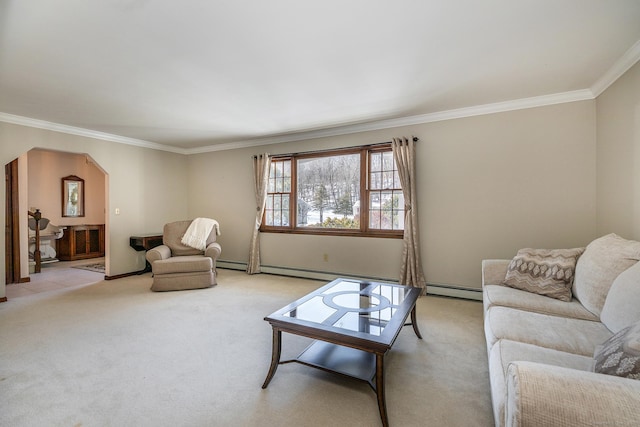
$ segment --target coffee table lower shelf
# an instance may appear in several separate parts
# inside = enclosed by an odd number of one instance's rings
[[[294,362],[362,381],[367,382],[376,394],[382,427],[389,427],[385,395],[385,373],[384,358],[391,348],[403,326],[412,325],[417,338],[422,339],[416,320],[416,303],[421,291],[417,288],[391,284],[339,278],[332,282],[306,295],[264,318],[272,326],[272,342],[271,363],[262,388],[267,388],[279,365]],[[312,343],[296,359],[280,361],[283,332],[313,339]],[[410,315],[411,323],[405,323]]]
[[[367,382],[376,391],[374,379],[376,374],[376,359],[375,354],[356,349],[322,341],[315,341],[300,354],[297,359],[288,360],[280,363],[298,362],[305,365]]]

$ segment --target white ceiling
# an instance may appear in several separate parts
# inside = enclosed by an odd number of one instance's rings
[[[0,120],[93,133],[121,142],[146,144],[184,152],[233,147],[424,121],[452,111],[480,111],[488,105],[513,106],[592,98],[640,58],[640,0],[269,0],[121,0],[99,1],[75,0],[0,0]]]

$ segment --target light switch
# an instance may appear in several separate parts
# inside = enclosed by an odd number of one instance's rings
[[[119,215],[120,214],[120,210],[119,208],[115,208],[115,215]]]

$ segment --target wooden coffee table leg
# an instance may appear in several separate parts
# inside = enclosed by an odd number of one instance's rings
[[[376,390],[377,398],[381,420],[384,427],[388,427],[388,420],[386,406],[385,390],[384,381],[384,354],[376,354]]]
[[[419,339],[422,339],[422,337],[418,327],[416,312],[416,307],[414,306],[411,312],[411,322],[415,333]]]
[[[277,369],[280,360],[281,350],[281,332],[279,329],[273,328],[273,339],[272,356],[271,365],[268,372],[267,376],[262,386],[263,390],[266,388],[273,377]]]

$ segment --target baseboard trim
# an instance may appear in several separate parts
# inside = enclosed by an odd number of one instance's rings
[[[137,275],[141,273],[137,271],[133,272],[132,272],[115,275],[110,276],[106,275],[104,276],[104,280],[107,281],[114,280],[127,277]]]
[[[458,298],[462,299],[478,301],[482,301],[482,289],[474,289],[455,286],[442,284],[431,284],[427,283],[427,294],[441,296]]]
[[[330,281],[340,277],[358,279],[364,279],[373,281],[393,283],[398,283],[398,281],[393,279],[380,277],[344,274],[344,273],[327,272],[297,268],[262,265],[261,272],[265,274],[269,274],[310,279],[326,281]],[[473,289],[456,286],[441,284],[435,284],[427,283],[427,295],[433,295],[451,297],[470,300],[482,301],[482,291],[479,289]],[[228,261],[223,261],[217,260],[217,268],[246,271],[247,264],[242,262]]]

